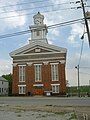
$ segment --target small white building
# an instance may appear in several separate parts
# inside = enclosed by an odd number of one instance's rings
[[[0,76],[0,95],[8,95],[9,82],[4,78]]]

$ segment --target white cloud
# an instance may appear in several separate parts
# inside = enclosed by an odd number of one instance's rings
[[[52,33],[50,34],[55,37],[59,37],[60,33],[60,31],[56,28],[52,29],[48,31]]]
[[[49,44],[53,44],[52,40],[49,39],[48,42]]]
[[[68,80],[69,84],[69,86],[77,86],[77,76],[76,69],[74,68],[70,69],[66,69],[66,80]]]
[[[15,10],[17,10],[17,5],[16,4],[20,1],[18,0],[14,0],[16,1],[10,0],[11,1],[7,0],[8,1],[4,0],[1,2],[0,12],[1,12],[0,16],[1,20],[0,18],[0,23],[2,23],[3,23],[3,28],[2,25],[2,24],[0,24],[0,28],[1,28],[0,30],[1,32],[5,30],[7,27],[14,28],[19,26],[23,26],[24,25],[26,20],[25,16],[21,16],[20,17],[21,13],[19,13]],[[16,16],[18,17],[13,17],[7,18],[10,16]],[[8,6],[10,7],[2,7],[4,6]],[[10,6],[11,5],[16,5],[14,6]],[[9,12],[9,11],[13,11],[14,12]]]
[[[12,65],[11,61],[7,60],[0,60],[0,76],[6,74],[8,74],[12,72],[12,68],[11,63]]]
[[[70,85],[72,85],[76,86],[77,84],[77,79],[78,81],[77,75],[78,77],[78,72],[76,68],[75,70],[75,66],[77,66],[79,61],[80,56],[80,52],[78,50],[78,54],[77,52],[75,53],[71,56],[69,55],[67,60],[66,71],[66,78],[69,82]],[[88,85],[88,83],[90,75],[89,72],[90,74],[90,53],[87,51],[83,51],[82,54],[80,64],[80,69],[79,70],[80,74],[79,72],[80,78],[80,85]],[[87,74],[84,74],[85,73]]]
[[[19,16],[19,14],[20,13],[18,13],[14,11],[15,12],[10,13],[9,12],[7,16],[17,16],[19,17],[13,17],[4,19],[8,26],[12,27],[23,26],[25,23],[25,16]]]
[[[82,34],[83,36],[84,29],[83,25],[79,24],[75,24],[71,26],[71,32],[69,37],[68,38],[68,43],[72,44],[76,44],[74,43],[78,44],[81,38]],[[77,42],[76,36],[77,37],[79,37],[80,39],[79,38]],[[83,27],[83,28],[82,29],[82,27]]]
[[[54,15],[54,13],[46,13],[44,14],[45,18],[44,22],[47,26],[51,26],[56,24],[59,23],[63,22],[63,20],[62,16],[58,14],[58,13]],[[49,33],[50,37],[49,35],[50,39],[55,39],[53,38],[57,39],[55,38],[60,36],[60,30],[58,26],[57,28],[49,29],[48,30],[50,34]]]
[[[60,3],[67,2],[69,0],[50,0],[55,4],[59,4]]]

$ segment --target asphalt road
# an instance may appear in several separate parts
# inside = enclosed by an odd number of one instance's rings
[[[13,105],[11,104],[16,105],[50,105],[65,106],[90,106],[90,98],[89,97],[85,97],[84,99],[84,97],[80,98],[76,97],[70,97],[66,98],[65,96],[65,98],[61,97],[47,97],[39,96],[36,96],[32,97],[0,97],[0,104],[4,104]]]

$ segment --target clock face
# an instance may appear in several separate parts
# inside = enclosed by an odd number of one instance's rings
[[[39,19],[35,19],[34,22],[36,25],[40,25],[41,24],[41,20]]]

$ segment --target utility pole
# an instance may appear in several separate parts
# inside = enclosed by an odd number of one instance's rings
[[[88,23],[85,10],[84,4],[83,0],[81,0],[81,3],[83,11],[84,18],[86,27],[88,38],[89,46],[90,48],[90,33]]]
[[[79,66],[78,64],[75,68],[77,69],[78,73],[78,87],[77,85],[78,93],[78,97],[80,97],[80,86],[79,75]]]

